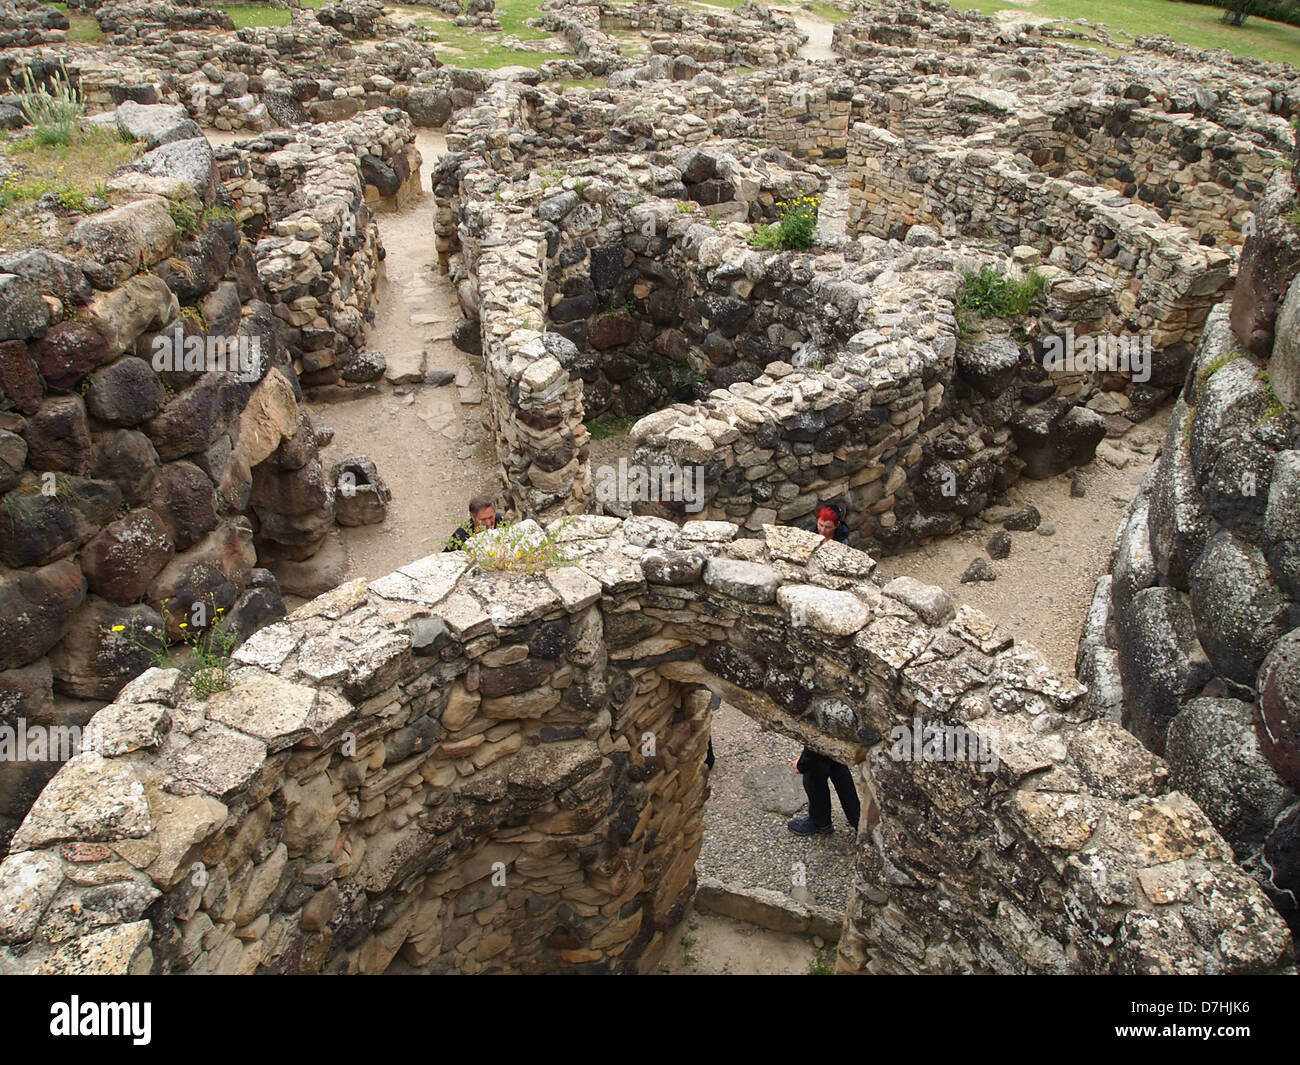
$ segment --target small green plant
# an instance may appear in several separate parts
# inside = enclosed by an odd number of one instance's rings
[[[693,214],[697,209],[697,204],[691,201],[677,201],[676,208],[679,213],[686,214]]]
[[[85,396],[93,386],[94,382],[93,375],[87,373],[79,383],[79,391],[82,396]]]
[[[94,213],[104,210],[107,205],[107,199],[74,187],[67,187],[56,191],[55,195],[58,206],[62,210],[79,213]]]
[[[124,499],[119,506],[119,514],[124,517],[130,513],[132,509],[132,505],[129,500]]]
[[[1024,279],[1017,281],[1005,277],[989,267],[984,267],[977,273],[967,273],[959,285],[954,299],[958,346],[963,346],[982,332],[982,320],[990,318],[1015,318],[1026,314],[1045,287],[1046,279],[1035,270]]]
[[[630,313],[635,313],[636,309],[636,304],[635,300],[632,296],[628,296],[624,302],[625,309]]]
[[[52,92],[43,91],[33,76],[29,65],[22,68],[23,92],[20,97],[20,104],[27,119],[35,128],[35,140],[43,146],[61,146],[71,144],[78,134],[78,122],[84,110],[84,103],[79,88],[74,84],[63,63],[50,78]]]
[[[200,215],[193,207],[186,203],[178,201],[170,201],[168,207],[171,217],[177,228],[178,232],[182,238],[187,238],[199,228],[200,220]]]
[[[593,441],[598,441],[617,436],[625,435],[633,423],[635,419],[606,414],[595,419],[588,427],[588,434]]]
[[[776,206],[780,212],[779,221],[769,224],[757,224],[748,238],[751,246],[767,250],[806,250],[812,246],[818,218],[820,199],[816,197],[802,196],[792,200],[779,202]]]
[[[554,532],[548,532],[535,522],[499,523],[495,528],[474,534],[467,518],[462,527],[472,534],[462,543],[450,538],[444,547],[465,552],[475,564],[485,570],[530,573],[540,573],[552,567],[567,565],[570,560],[558,537],[569,524],[571,519],[563,519]]]
[[[818,950],[814,958],[810,963],[808,973],[810,975],[834,975],[834,960],[828,947]]]
[[[574,187],[574,191],[580,199],[584,199],[588,184],[586,180],[580,178],[575,181]]]
[[[1022,281],[1016,281],[999,274],[990,267],[985,267],[977,274],[967,274],[959,285],[955,302],[957,308],[983,318],[1015,318],[1026,314],[1045,286],[1046,279],[1036,271],[1032,272]]]
[[[682,948],[684,964],[688,967],[693,968],[697,966],[698,960],[694,954],[694,949],[697,944],[695,937],[688,932],[682,935],[680,942]]]
[[[200,216],[201,220],[205,223],[220,220],[237,220],[237,213],[231,208],[218,205],[214,205],[205,209]]]
[[[238,633],[232,629],[224,616],[224,608],[216,606],[211,598],[208,603],[197,601],[192,604],[187,620],[179,623],[183,658],[176,660],[177,651],[167,645],[165,632],[155,632],[153,626],[138,627],[136,618],[130,625],[115,625],[101,630],[108,637],[135,646],[150,656],[153,666],[160,668],[179,668],[194,695],[202,699],[233,687],[233,678],[230,671],[230,656],[238,639]]]
[[[1232,362],[1250,357],[1242,352],[1232,352],[1213,359],[1198,372],[1197,379],[1197,385],[1198,389],[1204,385],[1206,381],[1222,368]]]

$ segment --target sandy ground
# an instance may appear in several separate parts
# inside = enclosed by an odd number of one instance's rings
[[[831,48],[834,27],[832,23],[810,15],[802,10],[791,8],[773,8],[773,10],[783,12],[793,17],[798,29],[808,35],[808,40],[800,49],[798,53],[800,57],[811,61],[830,60],[838,58]]]
[[[979,532],[965,532],[898,555],[879,559],[879,570],[887,576],[909,576],[944,588],[958,605],[966,603],[992,617],[1021,644],[1035,645],[1057,669],[1073,675],[1077,643],[1097,579],[1109,569],[1110,552],[1117,526],[1164,437],[1169,408],[1130,430],[1120,441],[1103,441],[1093,462],[1076,471],[1086,493],[1082,498],[1071,498],[1069,478],[1063,476],[1044,481],[1023,481],[1010,492],[1013,505],[1033,504],[1041,512],[1044,526],[1052,524],[1056,532],[1049,537],[1036,532],[1013,532],[1010,557],[999,561],[989,560],[984,548],[996,527],[990,526]],[[982,554],[997,574],[997,581],[960,584],[960,578],[972,561]]]
[[[343,530],[350,560],[345,579],[380,577],[415,559],[439,551],[464,514],[469,497],[480,492],[496,495],[495,457],[481,423],[481,360],[457,350],[450,340],[452,328],[461,316],[452,284],[438,274],[434,227],[435,201],[426,183],[433,163],[446,146],[441,134],[419,129],[416,144],[423,158],[423,195],[400,212],[378,215],[377,222],[385,249],[384,278],[377,291],[375,324],[369,332],[368,345],[388,355],[424,350],[426,371],[447,370],[457,374],[455,383],[437,387],[381,384],[378,394],[346,402],[311,406],[312,419],[335,430],[334,440],[321,454],[326,468],[345,455],[358,452],[371,456],[393,496],[383,524]]]
[[[824,947],[820,952],[812,940],[799,936],[772,932],[747,923],[717,915],[692,912],[678,929],[655,971],[657,975],[808,975],[816,964],[834,966],[834,947]]]

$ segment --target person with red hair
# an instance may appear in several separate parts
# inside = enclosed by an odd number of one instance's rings
[[[817,513],[816,522],[816,530],[826,540],[834,540],[843,544],[848,544],[848,527],[841,517],[840,513],[835,507],[827,505],[820,508]]]

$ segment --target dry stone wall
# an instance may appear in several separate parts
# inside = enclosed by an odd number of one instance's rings
[[[258,634],[239,650],[236,688],[197,703],[168,671],[148,672],[98,715],[104,750],[71,760],[40,796],[0,870],[0,966],[14,972],[385,972],[395,958],[425,972],[629,971],[651,963],[694,892],[709,721],[706,682],[767,725],[865,768],[866,818],[837,967],[844,972],[1293,972],[1291,937],[1258,888],[1235,868],[1223,840],[1187,796],[1167,790],[1164,765],[1114,725],[1088,716],[1081,687],[998,635],[990,621],[916,581],[873,582],[871,557],[806,533],[768,526],[761,540],[738,540],[734,524],[584,517],[555,530],[571,563],[535,576],[478,570],[463,553],[430,556],[377,581],[347,583]],[[991,774],[963,764],[888,759],[883,741],[896,724],[920,718],[987,730],[1000,756]]]
[[[336,385],[364,349],[366,323],[372,319],[371,298],[383,251],[372,215],[375,210],[400,208],[419,188],[421,162],[410,121],[400,111],[367,112],[349,121],[314,127],[299,133],[272,132],[255,141],[240,142],[219,152],[223,178],[231,188],[237,217],[247,232],[257,236],[254,255],[273,313],[287,326],[284,336],[305,388]]]
[[[82,726],[88,713],[117,691],[152,662],[152,651],[180,638],[196,604],[225,612],[233,631],[245,636],[282,609],[277,581],[264,568],[278,524],[312,520],[320,535],[296,537],[296,550],[309,554],[332,527],[332,504],[317,455],[315,431],[299,406],[300,393],[248,247],[231,219],[206,214],[195,231],[179,232],[160,190],[187,189],[197,212],[216,207],[219,193],[211,149],[203,139],[168,143],[146,155],[117,183],[136,192],[125,204],[83,220],[72,232],[71,257],[36,249],[9,254],[0,265],[5,293],[0,368],[5,406],[0,586],[5,604],[0,702],[5,725]],[[3,827],[6,839],[57,762],[5,762]]]
[[[1296,731],[1295,647],[1300,619],[1295,545],[1300,536],[1300,499],[1295,488],[1300,401],[1295,386],[1300,310],[1295,227],[1288,219],[1297,197],[1292,174],[1278,173],[1263,199],[1258,233],[1247,241],[1234,300],[1214,308],[1176,401],[1160,456],[1118,530],[1109,573],[1100,580],[1078,652],[1079,677],[1090,686],[1092,702],[1170,762],[1171,782],[1197,800],[1290,924],[1299,929],[1297,839],[1300,832],[1300,738]]]
[[[15,48],[65,40],[69,23],[66,15],[55,8],[25,3],[15,4],[7,2],[0,5],[0,48]]]
[[[381,374],[385,366],[360,349],[381,248],[370,211],[399,203],[419,179],[412,129],[402,112],[377,113],[315,133],[279,135],[218,157],[182,108],[129,102],[102,117],[152,148],[110,180],[110,190],[125,201],[72,227],[67,256],[39,249],[10,253],[0,263],[0,393],[2,425],[0,583],[7,654],[0,658],[0,711],[4,726],[82,727],[87,716],[195,624],[196,604],[210,623],[219,609],[236,641],[283,612],[281,590],[310,597],[338,583],[347,557],[335,523],[360,524],[382,519],[383,509],[336,496],[317,452],[329,440],[304,413],[302,388]],[[65,751],[47,761],[3,760],[1,830],[6,840]],[[371,464],[364,483],[380,483]]]
[[[850,193],[853,204],[851,223],[855,230],[884,237],[894,226],[921,223],[985,229],[1009,245],[1036,247],[1047,255],[1057,246],[1071,250],[1080,267],[1107,276],[1113,284],[1120,315],[1159,349],[1197,339],[1207,313],[1229,282],[1231,258],[1225,251],[1200,245],[1180,226],[1170,225],[1150,210],[1103,190],[1051,177],[1020,166],[1012,156],[971,139],[964,148],[907,142],[882,129],[859,123],[850,136]]]
[[[471,319],[467,333],[486,352],[490,417],[503,467],[506,498],[519,513],[549,515],[605,504],[592,496],[583,422],[604,413],[639,415],[682,399],[633,428],[639,461],[663,471],[700,467],[709,516],[737,521],[753,535],[767,522],[804,522],[828,498],[844,503],[855,542],[886,550],[954,531],[1015,481],[1021,469],[1046,477],[1087,459],[1106,429],[1100,416],[1074,408],[1097,391],[1098,375],[1038,371],[1014,343],[957,363],[952,301],[962,270],[978,269],[988,248],[953,253],[936,232],[920,227],[909,245],[870,238],[836,242],[821,256],[756,251],[747,244],[750,223],[773,217],[776,202],[818,192],[828,174],[783,154],[719,145],[662,156],[658,167],[634,153],[569,166],[570,177],[543,160],[542,147],[503,129],[538,112],[535,92],[497,100],[457,117],[436,186],[441,247]],[[1056,270],[1046,303],[1047,327],[1100,328],[1099,291]],[[547,405],[519,421],[523,395],[535,408],[539,391]],[[681,500],[675,510],[655,505],[644,510],[681,517]]]

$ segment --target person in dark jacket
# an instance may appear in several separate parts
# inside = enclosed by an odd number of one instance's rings
[[[860,805],[851,770],[846,766],[828,757],[805,748],[797,760],[791,763],[793,770],[801,774],[803,786],[809,801],[809,815],[789,822],[788,827],[793,833],[803,836],[833,832],[829,783],[833,783],[846,817],[856,831],[859,823]]]
[[[838,542],[848,545],[848,525],[842,520],[840,512],[835,507],[827,505],[820,508],[817,514],[815,526],[807,531],[815,531],[822,535],[824,539]]]
[[[494,504],[490,497],[483,495],[477,495],[470,500],[468,506],[470,519],[457,528],[449,537],[443,551],[453,551],[460,550],[471,535],[494,528],[496,523],[496,512]]]

